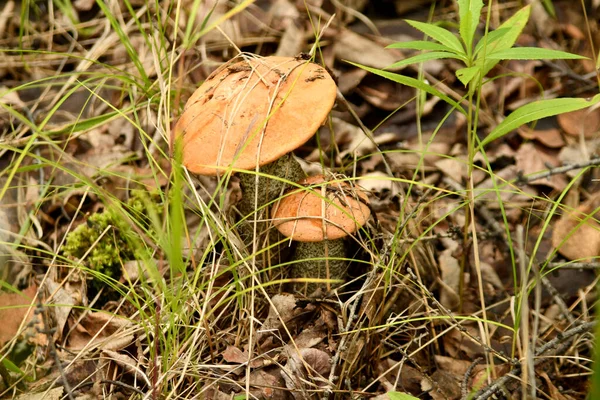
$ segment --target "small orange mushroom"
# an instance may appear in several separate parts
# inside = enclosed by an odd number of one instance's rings
[[[299,261],[292,268],[291,277],[296,278],[311,278],[340,280],[345,277],[348,263],[344,260],[345,250],[343,238],[357,231],[367,222],[371,214],[366,193],[344,182],[327,181],[322,174],[301,180],[299,184],[309,186],[313,190],[294,189],[277,203],[273,212],[274,224],[282,234],[297,242],[294,258]],[[304,292],[309,295],[322,285],[308,283]]]

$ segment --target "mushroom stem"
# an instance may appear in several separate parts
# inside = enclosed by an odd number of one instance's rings
[[[334,240],[326,240],[319,242],[298,242],[293,258],[298,261],[291,267],[291,278],[311,278],[322,279],[343,280],[346,276],[348,266],[348,262],[343,259],[346,255],[344,239],[338,239]],[[303,282],[294,284],[294,289],[308,295],[313,294],[318,288],[322,288],[326,292],[340,285],[340,283],[334,283]]]
[[[239,231],[245,243],[250,244],[254,239],[254,221],[257,220],[257,235],[260,239],[269,228],[269,224],[264,222],[267,218],[263,217],[265,210],[264,206],[278,197],[286,190],[289,185],[283,181],[263,176],[258,176],[258,185],[256,174],[250,173],[240,173],[240,184],[242,191],[242,198],[238,206],[241,216],[245,217],[249,216],[247,220],[241,224]],[[290,182],[297,182],[304,178],[305,174],[300,165],[294,158],[292,154],[289,153],[275,161],[258,168],[262,174],[269,175],[284,179]],[[281,236],[277,233],[275,237],[270,236],[270,240],[281,240]]]

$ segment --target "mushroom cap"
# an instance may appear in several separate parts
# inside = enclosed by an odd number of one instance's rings
[[[213,73],[206,80],[193,94],[185,105],[184,111],[175,127],[175,138],[183,137],[183,163],[191,172],[203,175],[218,175],[224,168],[255,169],[258,160],[259,166],[269,163],[294,150],[310,139],[326,119],[335,102],[336,94],[336,84],[326,70],[319,65],[294,57],[257,57],[226,65]]]
[[[327,182],[321,174],[301,180],[297,183],[304,185],[316,185],[313,192],[301,189],[295,189],[276,204],[273,213],[275,227],[284,235],[296,241],[313,242],[338,239],[353,233],[366,223],[370,215],[367,195],[359,189],[344,182]],[[322,196],[315,194],[321,192]]]

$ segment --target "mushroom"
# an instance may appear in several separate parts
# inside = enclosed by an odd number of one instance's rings
[[[344,260],[345,254],[344,238],[361,228],[371,215],[366,194],[359,189],[341,181],[327,181],[322,174],[300,180],[299,184],[308,187],[290,191],[276,203],[273,213],[274,224],[280,233],[297,242],[294,258],[297,262],[293,265],[291,273],[292,278],[304,278],[338,280],[345,278],[348,262]],[[308,282],[304,289],[305,294],[310,295],[323,285],[313,282]],[[326,289],[330,291],[331,285],[327,283]]]
[[[241,174],[240,181],[244,196],[238,208],[245,217],[283,193],[286,181],[296,182],[306,175],[290,153],[310,139],[326,119],[335,102],[337,89],[334,81],[324,68],[299,57],[245,57],[242,61],[224,66],[211,74],[186,103],[184,111],[175,127],[175,138],[182,138],[183,163],[189,171],[202,175],[222,175],[229,169],[256,170],[262,174]],[[282,179],[269,179],[261,175],[272,175]]]

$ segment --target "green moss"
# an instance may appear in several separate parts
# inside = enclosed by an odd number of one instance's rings
[[[121,212],[115,207],[110,207],[101,212],[91,215],[85,223],[80,225],[68,234],[62,250],[63,255],[79,260],[83,260],[83,264],[91,270],[97,272],[92,274],[91,288],[97,290],[106,285],[100,276],[108,277],[118,281],[121,277],[122,273],[121,265],[127,261],[138,259],[139,252],[144,250],[143,242],[131,226],[132,222],[123,216],[123,212],[127,213],[140,228],[152,235],[153,233],[149,219],[148,205],[151,200],[147,199],[148,195],[143,192],[133,192],[131,198],[124,204]]]

